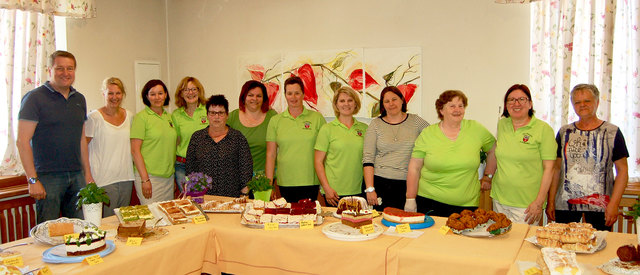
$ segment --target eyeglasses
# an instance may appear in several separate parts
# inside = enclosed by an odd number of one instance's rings
[[[197,92],[198,90],[198,88],[184,88],[183,91],[186,92]]]
[[[530,100],[526,97],[521,97],[519,98],[507,98],[507,103],[509,104],[513,104],[517,101],[520,104],[524,104],[528,102]]]
[[[208,111],[208,115],[215,117],[216,116],[222,116],[226,115],[226,112],[223,111],[219,112],[212,111]]]

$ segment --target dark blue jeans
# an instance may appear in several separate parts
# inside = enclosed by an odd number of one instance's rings
[[[186,168],[185,163],[183,163],[176,161],[175,164],[175,180],[178,186],[180,193],[184,192],[183,188],[184,188],[183,184],[185,181],[186,172]]]
[[[84,174],[82,171],[76,171],[72,172],[48,172],[38,173],[38,176],[46,192],[46,199],[36,200],[37,224],[49,220],[53,220],[59,218],[61,213],[62,217],[77,218],[83,218],[82,210],[76,208],[77,194],[80,189],[86,185]]]

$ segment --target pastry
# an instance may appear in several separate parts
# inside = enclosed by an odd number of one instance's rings
[[[357,211],[364,209],[369,209],[368,205],[365,199],[361,197],[355,196],[347,196],[349,197],[344,197],[340,199],[338,205],[336,213],[339,214],[346,210],[350,210]]]
[[[582,273],[578,266],[575,253],[558,248],[541,248],[541,255],[537,258],[537,263],[541,268],[543,274],[564,275],[564,274],[571,275],[581,275]]]
[[[341,223],[354,228],[359,228],[365,225],[372,224],[372,218],[373,218],[371,210],[361,210],[357,211],[351,210],[344,210],[341,214]]]
[[[74,227],[73,223],[49,223],[48,226],[49,236],[51,237],[58,236],[62,236],[68,234],[74,233]]]
[[[640,260],[640,254],[635,246],[631,245],[626,245],[619,247],[616,252],[618,257],[621,261],[628,262]]]
[[[19,268],[18,268],[15,266],[10,266],[0,265],[0,274],[5,275],[22,275],[22,273]]]

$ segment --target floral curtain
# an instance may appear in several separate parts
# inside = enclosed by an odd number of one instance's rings
[[[638,1],[595,0],[576,1],[564,0],[545,0],[531,4],[531,16],[530,87],[532,91],[534,104],[538,117],[546,121],[557,131],[562,125],[578,120],[570,103],[570,92],[572,87],[580,83],[592,83],[600,89],[600,102],[597,114],[601,118],[619,126],[624,135],[630,155],[628,160],[630,181],[638,181],[640,176],[640,137],[637,132],[640,125],[640,81],[638,77],[638,69],[640,58],[640,39],[638,35],[638,25],[640,21]]]
[[[13,9],[25,11],[30,11],[45,14],[78,18],[94,18],[96,15],[96,9],[95,0],[0,0],[0,8],[5,9]]]
[[[0,152],[4,152],[2,162],[0,166],[0,175],[13,175],[22,174],[23,170],[20,162],[15,144],[15,135],[17,124],[17,116],[20,100],[22,95],[38,86],[42,85],[47,79],[47,57],[55,51],[54,30],[54,21],[53,15],[17,10],[0,9],[0,62],[0,75],[5,77],[0,83],[0,98],[4,103],[1,108],[0,121],[0,142]]]

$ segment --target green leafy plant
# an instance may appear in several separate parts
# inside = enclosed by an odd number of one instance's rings
[[[110,199],[103,188],[99,187],[94,183],[89,183],[77,193],[78,199],[76,203],[77,208],[79,209],[85,204],[101,203],[100,202],[107,204],[110,202]]]
[[[252,180],[247,183],[247,187],[252,191],[257,192],[261,191],[265,191],[273,189],[273,187],[270,182],[269,177],[268,179],[264,173],[257,173],[252,179]]]
[[[624,211],[624,214],[627,216],[633,217],[634,220],[638,220],[637,219],[640,215],[640,194],[637,199],[636,202],[631,208],[632,209],[628,211]]]

